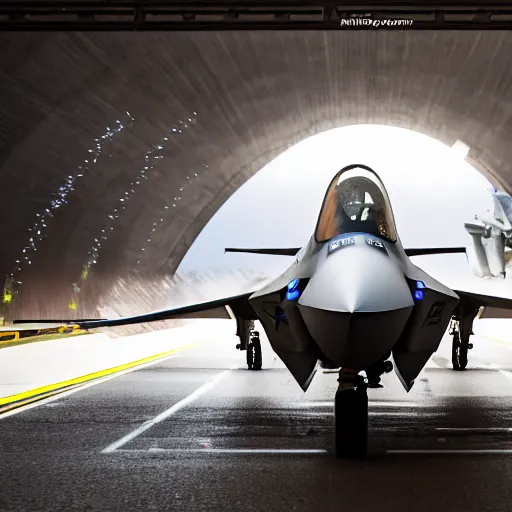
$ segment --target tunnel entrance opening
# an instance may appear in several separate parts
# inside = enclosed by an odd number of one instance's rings
[[[470,148],[458,139],[452,147],[421,133],[393,126],[360,124],[325,131],[307,138],[283,152],[248,180],[227,199],[200,233],[178,267],[179,274],[208,272],[215,268],[224,273],[232,268],[252,272],[263,269],[275,275],[290,263],[286,257],[263,258],[257,255],[224,255],[223,246],[299,246],[306,243],[314,228],[325,191],[331,179],[343,166],[355,163],[368,165],[378,173],[388,189],[397,220],[399,233],[404,242],[412,246],[463,244],[467,241],[463,223],[472,219],[479,210],[492,208],[492,200],[488,190],[500,184],[466,161]]]

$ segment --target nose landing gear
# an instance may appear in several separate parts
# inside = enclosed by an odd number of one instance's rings
[[[386,360],[376,363],[373,365],[366,369],[366,373],[368,381],[368,388],[382,388],[381,379],[381,375],[385,373],[390,373],[393,369],[393,362]],[[385,355],[385,359],[391,356],[391,352]]]
[[[364,458],[367,453],[368,431],[368,405],[367,384],[364,378],[359,375],[355,372],[345,369],[341,369],[338,380],[339,386],[335,396],[334,412],[335,416],[335,453],[338,458]]]

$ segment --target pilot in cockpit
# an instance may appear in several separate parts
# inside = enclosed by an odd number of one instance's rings
[[[396,231],[391,210],[387,196],[380,186],[375,176],[363,168],[340,173],[332,181],[325,198],[319,217],[316,233],[316,241],[324,242],[342,234],[361,232],[381,237],[392,242],[396,242]]]
[[[338,210],[337,215],[338,221],[341,225],[337,228],[341,232],[363,232],[385,237],[390,239],[389,231],[386,219],[384,199],[376,184],[370,180],[364,177],[354,177],[339,183],[337,187],[338,203]]]

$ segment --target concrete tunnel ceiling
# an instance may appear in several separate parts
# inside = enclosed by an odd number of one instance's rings
[[[505,189],[512,190],[512,67],[512,35],[508,32],[283,32],[164,33],[5,33],[0,35],[0,120],[1,238],[0,269],[2,276],[14,275],[8,286],[18,292],[13,302],[4,306],[4,314],[17,317],[98,317],[97,304],[122,299],[127,313],[165,306],[165,291],[158,285],[160,276],[172,274],[202,228],[235,190],[279,153],[308,136],[336,127],[360,123],[385,124],[416,130],[450,145],[459,139],[471,147],[470,157],[494,175]],[[69,310],[73,289],[72,282],[80,286],[78,309]],[[111,294],[112,284],[122,282],[123,293]]]

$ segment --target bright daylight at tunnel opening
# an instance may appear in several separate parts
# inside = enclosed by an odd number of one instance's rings
[[[0,4],[0,511],[339,511],[509,511],[511,507],[512,401],[512,70],[512,7],[507,4],[361,2],[351,5],[310,2],[243,2],[23,1]]]

